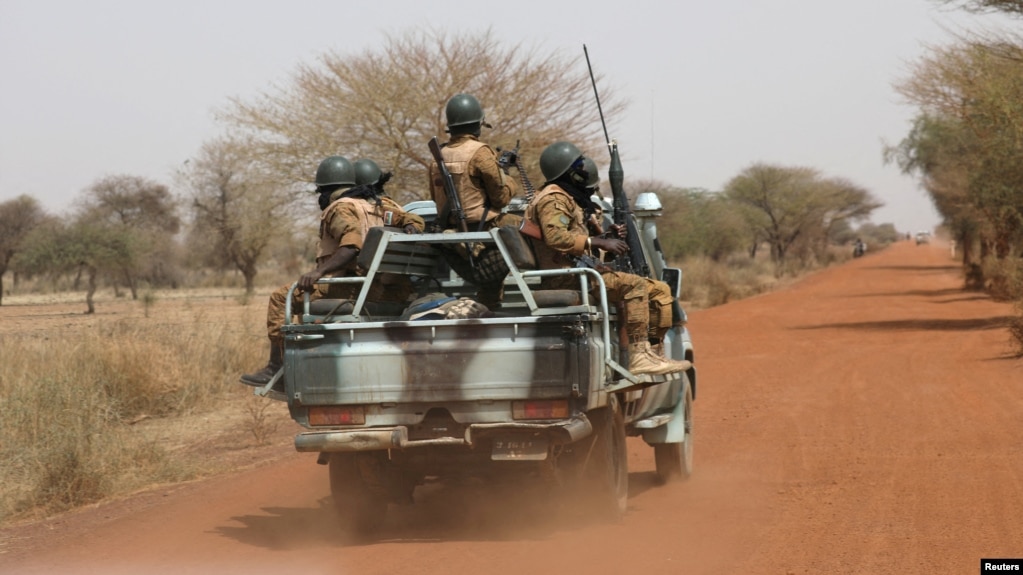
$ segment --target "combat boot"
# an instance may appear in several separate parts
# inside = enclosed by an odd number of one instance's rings
[[[657,357],[667,359],[667,358],[664,352],[664,343],[651,343],[650,346],[651,350]]]
[[[270,344],[270,353],[267,365],[257,372],[242,375],[240,380],[243,384],[256,387],[264,387],[283,367],[283,341],[271,339]],[[283,389],[283,377],[277,381],[274,387]]]
[[[686,370],[689,366],[688,362],[677,362],[660,357],[651,350],[649,342],[645,341],[629,345],[629,371],[636,375],[662,375]]]

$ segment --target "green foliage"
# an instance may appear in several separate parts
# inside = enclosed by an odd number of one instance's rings
[[[989,253],[1001,261],[1023,254],[1023,162],[1023,104],[1023,47],[1016,38],[966,41],[933,50],[916,65],[911,76],[899,85],[900,92],[921,109],[912,130],[898,145],[886,150],[886,158],[897,163],[905,172],[918,175],[962,250],[964,266],[969,270],[971,283],[978,285],[996,285],[1007,279],[998,277],[1001,267],[977,262]],[[981,256],[973,253],[978,246]],[[1000,3],[970,3],[993,5]]]
[[[861,225],[854,234],[861,239],[872,249],[888,245],[896,242],[901,239],[901,235],[892,223],[885,223],[879,225],[867,222]]]
[[[0,303],[4,295],[3,276],[7,271],[15,255],[21,251],[29,233],[46,218],[45,214],[35,198],[23,195],[13,199],[0,203]]]
[[[705,256],[719,262],[736,251],[742,251],[751,243],[751,236],[738,206],[729,202],[719,194],[700,189],[665,189],[659,194],[663,207],[663,215],[658,222],[660,241],[668,260],[696,256]]]
[[[813,254],[820,260],[826,251],[828,238],[833,228],[843,222],[866,219],[881,204],[867,191],[844,179],[823,177],[814,169],[803,167],[788,167],[764,164],[753,164],[727,183],[723,193],[728,199],[743,207],[742,213],[756,245],[763,240],[770,246],[772,259],[782,270],[789,251],[795,246],[800,248],[802,260]]]

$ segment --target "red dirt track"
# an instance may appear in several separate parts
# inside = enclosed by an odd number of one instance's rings
[[[699,377],[695,407],[695,474],[688,482],[661,486],[655,484],[652,448],[630,438],[630,511],[620,525],[552,514],[512,488],[428,486],[417,492],[417,505],[392,509],[380,538],[355,545],[341,541],[330,503],[327,472],[310,454],[290,454],[271,464],[232,475],[153,491],[42,522],[0,531],[0,573],[229,573],[374,574],[495,573],[533,575],[553,573],[736,574],[887,574],[978,573],[981,557],[1023,557],[1023,361],[1011,358],[1007,329],[1013,308],[962,289],[957,266],[942,246],[905,243],[814,275],[782,291],[690,314]]]

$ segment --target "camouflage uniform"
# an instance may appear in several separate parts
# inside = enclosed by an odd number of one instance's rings
[[[498,164],[495,151],[472,134],[463,134],[454,135],[441,149],[442,157],[455,185],[469,231],[487,231],[492,228],[507,225],[518,225],[521,221],[520,216],[500,212],[519,191],[518,182],[508,177]],[[491,308],[499,306],[503,295],[503,283],[506,269],[496,271],[486,270],[485,276],[499,276],[500,280],[480,281],[473,279],[478,275],[456,261],[449,261],[457,273],[466,279],[481,284],[476,299]],[[447,204],[443,180],[437,165],[432,163],[429,170],[429,185],[439,215]],[[476,259],[477,263],[488,262],[503,266],[503,259],[489,257],[485,252],[497,250],[490,247]],[[439,223],[443,229],[458,229],[460,224],[452,215],[447,222]]]
[[[588,254],[587,245],[589,234],[583,210],[568,193],[556,184],[548,184],[533,199],[526,209],[526,218],[540,227],[544,242],[535,244],[538,266],[542,269],[554,269],[576,267],[572,257]],[[608,301],[613,303],[624,302],[629,343],[645,342],[648,338],[649,320],[648,288],[650,280],[633,274],[614,271],[604,271],[601,275],[605,283]],[[573,277],[543,278],[541,289],[572,289],[578,287],[578,280]]]
[[[381,197],[379,206],[371,200],[342,197],[333,201],[321,214],[319,241],[316,260],[319,264],[344,246],[361,251],[364,238],[370,227],[381,226],[403,227],[410,224],[421,232],[424,228],[424,222],[420,216],[406,212],[395,202],[387,197]],[[405,301],[413,290],[407,277],[388,274],[379,274],[372,285],[367,297],[369,301]],[[281,337],[280,329],[284,322],[285,305],[290,284],[277,288],[270,296],[267,317],[268,336],[273,340]],[[357,284],[317,284],[310,296],[310,300],[327,298],[354,299],[362,287]],[[345,271],[334,276],[349,276],[363,275],[366,270],[360,270],[354,260]],[[302,296],[296,292],[293,301],[293,309],[302,304]]]

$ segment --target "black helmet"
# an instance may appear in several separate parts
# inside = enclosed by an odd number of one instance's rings
[[[356,185],[374,185],[378,183],[382,175],[382,171],[374,161],[369,159],[361,159],[354,162],[355,182]]]
[[[583,161],[583,169],[587,172],[587,177],[585,187],[589,189],[598,187],[600,182],[599,172],[597,166],[593,160],[584,156]]]
[[[351,162],[347,159],[341,156],[331,156],[320,162],[316,173],[315,182],[317,187],[332,185],[355,185],[356,181],[356,175],[355,170]]]
[[[477,99],[472,95],[463,93],[454,96],[447,102],[445,113],[448,129],[461,126],[468,126],[476,124],[483,124],[484,120],[484,113],[481,105]]]
[[[554,181],[569,171],[577,161],[581,159],[583,155],[581,151],[572,143],[563,141],[554,143],[546,147],[541,154],[539,162],[541,170],[547,182]]]

